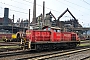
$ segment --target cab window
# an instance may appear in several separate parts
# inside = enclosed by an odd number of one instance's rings
[[[52,28],[48,28],[49,32],[51,29]]]
[[[60,32],[60,30],[56,30],[58,29],[54,30],[54,32]]]
[[[56,32],[56,30],[53,31]]]
[[[46,31],[46,29],[43,30]]]
[[[57,30],[57,32],[60,32],[60,30]]]

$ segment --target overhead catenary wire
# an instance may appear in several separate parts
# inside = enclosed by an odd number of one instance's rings
[[[14,11],[14,12],[19,12],[19,13],[29,14],[25,12],[17,11],[18,10],[10,9],[11,11]],[[13,7],[15,7],[20,9],[19,7],[13,6],[14,5],[6,4],[6,3],[0,2],[1,3],[5,5],[8,5]],[[45,7],[46,9],[49,9],[58,13],[60,13],[59,11],[53,10],[54,9],[48,8],[48,7]],[[25,3],[22,3],[14,0],[11,0],[11,1],[14,1],[14,2],[21,3],[21,4],[25,4]],[[26,0],[23,0],[23,1],[33,4],[33,2],[27,1]],[[43,7],[42,5],[36,4],[37,6]],[[28,5],[28,6],[30,6]],[[27,4],[26,4],[27,5]],[[21,8],[22,9],[22,8]]]
[[[72,4],[71,6],[70,5],[66,4],[67,5],[70,6],[71,8],[75,8],[76,9],[75,7],[72,7],[72,5],[75,5],[75,6],[82,7],[83,9],[90,10],[90,9],[87,8],[77,4],[74,3],[66,0],[63,0],[71,4]],[[56,0],[56,1],[61,2],[62,1]],[[81,10],[77,9],[79,11],[81,12]],[[64,3],[65,4],[65,3]]]
[[[72,4],[83,8],[87,10],[90,10],[90,9],[87,8],[82,6],[69,1],[65,0],[63,1],[65,1]]]
[[[11,9],[8,10],[12,11],[23,14],[28,15],[28,11],[27,13],[15,10]],[[18,19],[16,17],[21,18],[19,17],[16,15],[15,14],[15,19]],[[12,18],[12,14],[11,14],[8,16]],[[5,9],[2,7],[0,7],[1,9]],[[0,15],[2,14],[1,12]],[[31,13],[30,15],[32,15]],[[22,17],[21,19],[23,19]],[[27,19],[27,18],[26,17],[26,19]]]
[[[71,5],[66,4],[62,2],[64,4],[71,8],[77,9],[75,10],[80,12],[78,13],[84,13],[86,12],[81,11],[81,10],[76,8]],[[63,1],[65,1],[72,4],[83,8],[83,9],[90,10],[85,8],[84,7],[74,3],[70,2],[66,0]],[[59,0],[55,0],[57,1],[61,3],[61,1]],[[89,16],[90,14],[87,13]],[[81,14],[81,16],[82,16],[82,15]]]
[[[85,9],[90,10],[90,9],[87,8],[79,5],[66,0],[63,0],[74,5],[81,7]],[[56,10],[46,7],[44,8],[54,11],[58,13],[59,13],[61,12]],[[15,1],[15,2],[19,3],[30,6],[27,4],[23,3],[13,0],[10,1]],[[24,1],[32,4],[34,3],[26,0],[23,0]],[[38,6],[43,7],[43,6],[39,4],[35,4]],[[70,7],[74,8],[71,6],[70,6]],[[60,0],[55,0],[58,1]],[[80,11],[79,9],[78,11]],[[68,4],[68,6],[69,6],[69,5]]]
[[[78,6],[86,9],[86,8],[76,4],[66,0],[63,1],[67,1],[67,2]],[[22,3],[14,0],[10,0],[18,3],[20,3],[26,5],[30,6],[28,4]],[[5,3],[5,4],[10,6],[22,9],[24,8],[22,8],[11,5]],[[45,7],[46,8],[59,13],[59,11],[51,9],[52,8]],[[32,4],[33,2],[28,1],[26,0],[22,0],[24,1]],[[38,6],[44,7],[42,5],[36,4]],[[0,3],[2,3],[1,1]],[[26,10],[25,8],[24,10]],[[4,4],[4,3],[3,3],[3,4]]]
[[[58,13],[61,13],[59,11],[51,9],[51,8],[46,7],[44,8],[49,9]],[[14,7],[22,9],[24,8],[22,8],[11,5],[4,3],[0,2],[0,3],[8,5]],[[28,4],[22,3],[14,0],[10,0],[18,3],[20,3],[26,5],[30,6]],[[28,1],[24,0],[23,1],[33,4],[33,2]],[[37,6],[44,7],[42,5],[36,4]],[[68,2],[73,4],[72,2],[67,1]],[[75,4],[74,5],[80,6],[76,4]],[[80,7],[82,7],[81,5]],[[24,10],[26,10],[25,8]],[[70,7],[71,7],[71,6],[70,5]],[[73,8],[73,7],[72,6],[72,8]],[[80,10],[79,9],[79,11],[80,11]],[[25,14],[26,14],[26,13],[25,12]],[[66,1],[66,0],[65,0],[65,1]]]
[[[46,7],[44,8],[54,11],[58,13],[59,13],[61,12],[56,10]],[[29,3],[33,3],[32,4],[34,3],[29,1],[23,0],[24,1]],[[43,6],[39,4],[35,4],[38,6],[43,7]]]
[[[31,6],[29,4],[25,4],[26,3],[19,2],[15,0],[11,0],[11,1],[16,2],[20,4],[24,4],[24,5]]]
[[[29,13],[18,11],[19,10],[10,9],[9,7],[9,10],[20,13],[27,14]],[[0,7],[1,9],[5,9],[2,7]],[[30,15],[32,15],[31,13]]]
[[[72,4],[83,8],[87,10],[90,10],[90,9],[87,8],[82,6],[66,0],[63,0],[67,2]],[[54,9],[48,8],[48,7],[45,7],[46,8],[51,10],[57,12],[57,13],[60,13],[60,11],[57,11],[57,10],[53,10]],[[26,1],[26,0],[22,0],[28,2],[28,3],[33,3],[34,2]],[[38,6],[44,7],[42,5],[36,4]],[[83,12],[81,10],[78,10],[79,12]],[[75,8],[71,6],[70,7]],[[60,1],[60,0],[57,1]],[[61,2],[60,2],[61,3]],[[88,3],[89,4],[89,3]],[[69,6],[69,5],[68,5]],[[77,9],[77,8],[76,8]]]
[[[14,7],[21,9],[26,10],[26,9],[15,6],[8,4],[7,4],[4,2],[5,3],[1,2],[0,3],[2,4]]]
[[[58,13],[60,13],[60,11],[54,10],[53,9],[47,7],[45,7],[46,9],[50,9],[51,11],[54,11]],[[10,9],[11,11],[19,12],[19,13],[29,14],[25,12],[21,12],[22,11],[12,10],[12,9]],[[20,4],[20,3],[29,6],[29,4],[23,3],[22,2],[19,2],[15,0],[10,0],[19,3]],[[26,0],[21,0],[33,4],[34,3]],[[79,6],[79,7],[82,7],[82,8],[87,9],[82,6],[80,6],[74,3],[74,5]],[[37,6],[44,7],[41,5],[40,4],[36,4]],[[15,7],[17,8],[24,9],[16,6],[14,6]],[[72,2],[68,1],[68,3],[70,3],[73,4]],[[10,4],[7,4],[5,3],[5,5],[10,5]],[[78,10],[79,12],[82,12],[82,11]],[[67,2],[67,0],[63,0]],[[75,8],[71,6],[70,7]],[[11,5],[13,7],[13,5]],[[69,5],[68,5],[69,6]]]
[[[44,8],[54,11],[58,13],[61,13],[59,11],[46,7]],[[13,0],[10,0],[21,4],[23,4],[29,6],[30,6],[30,5],[23,3]],[[33,2],[28,1],[24,0],[23,1],[33,4]],[[39,4],[35,4],[38,6],[43,7],[43,6]]]
[[[23,12],[10,9],[12,11],[23,13],[28,14],[28,13]],[[12,5],[11,5],[4,3],[0,2],[1,3],[7,5],[18,8],[20,8]],[[59,13],[60,12],[47,7],[44,8],[46,8]],[[33,2],[28,1],[24,0],[22,1],[24,1],[32,4]],[[43,7],[42,5],[37,4],[38,6]],[[18,1],[12,0],[10,0],[16,2]],[[21,2],[17,2],[20,3],[21,3]],[[21,7],[20,9],[22,9]],[[24,3],[24,4],[25,4],[26,3]],[[22,4],[23,4],[23,3],[22,3]]]
[[[78,4],[76,5],[76,3],[72,2],[74,3],[68,2],[68,3],[72,4],[72,5],[68,5],[67,2],[66,0],[63,1],[66,1],[66,3],[61,1],[62,0],[55,0],[73,9],[80,12],[78,13],[81,13],[80,16],[83,17],[86,15],[84,14],[90,15],[89,13],[86,13],[80,9],[78,9],[72,6],[74,4],[75,6],[80,7],[82,6],[82,8],[86,10],[90,10],[89,8],[87,9],[83,7],[83,5],[79,6]],[[82,19],[84,23],[84,20],[86,19],[78,17],[79,21],[82,22]],[[83,13],[83,14],[82,15],[82,13]],[[82,23],[81,23],[81,24],[82,24]]]
[[[82,0],[83,2],[89,5],[90,5],[90,3],[86,2],[88,1]]]

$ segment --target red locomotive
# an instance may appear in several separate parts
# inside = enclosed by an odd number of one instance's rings
[[[71,47],[69,48],[75,47],[79,44],[80,44],[79,38],[77,34],[73,32],[63,32],[59,31],[62,30],[60,28],[50,27],[44,27],[43,30],[27,30],[26,33],[26,37],[24,38],[27,38],[23,40],[25,40],[25,42],[24,44],[21,39],[21,42],[23,43],[21,43],[23,48],[27,48],[39,50],[48,49],[56,49],[64,47]]]

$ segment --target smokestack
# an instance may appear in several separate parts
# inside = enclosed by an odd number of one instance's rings
[[[9,8],[4,8],[4,18],[3,25],[8,25],[9,23],[9,17],[8,19],[9,12]]]
[[[36,0],[34,0],[33,11],[33,23],[36,23]]]
[[[44,23],[45,21],[44,22],[45,12],[45,1],[43,1],[43,16],[42,21],[44,26],[46,24]]]
[[[14,24],[14,13],[13,16],[13,21],[12,21]]]
[[[28,27],[28,31],[30,28],[30,8],[29,10],[29,16]]]
[[[14,21],[14,13],[13,15],[12,26],[12,33],[13,35],[13,31]]]

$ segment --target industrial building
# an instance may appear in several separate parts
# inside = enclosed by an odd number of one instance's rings
[[[4,17],[2,18],[0,18],[0,33],[17,33],[19,31],[23,31],[27,30],[27,28],[18,26],[16,25],[18,24],[14,23],[14,19],[10,19],[9,16],[9,8],[4,8]]]

